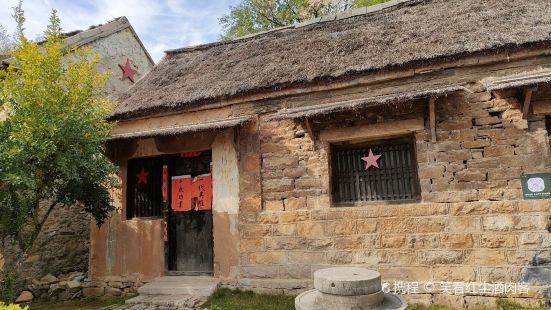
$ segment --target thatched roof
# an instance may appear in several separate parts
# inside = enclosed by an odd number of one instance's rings
[[[551,15],[549,11],[549,0],[423,0],[399,1],[395,0],[380,7],[363,9],[354,13],[327,17],[310,22],[228,42],[221,42],[170,51],[150,73],[130,89],[112,115],[114,119],[129,118],[182,109],[207,102],[260,91],[273,90],[316,82],[328,82],[393,67],[409,66],[476,53],[489,53],[500,50],[551,43]]]
[[[107,139],[107,141],[121,140],[128,139],[145,138],[176,135],[185,133],[215,130],[226,129],[242,125],[249,121],[249,117],[234,117],[221,120],[198,123],[164,127],[149,130],[127,133],[110,135]]]

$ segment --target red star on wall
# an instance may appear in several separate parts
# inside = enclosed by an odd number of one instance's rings
[[[372,166],[379,168],[377,161],[382,155],[374,155],[371,149],[370,148],[368,156],[362,157],[361,159],[366,162],[366,165],[365,170],[367,170]]]
[[[149,174],[149,172],[146,172],[144,168],[140,169],[142,170],[135,176],[138,178],[138,183],[136,184],[140,185],[143,182],[145,184],[149,183],[148,182],[147,178]]]
[[[137,70],[133,69],[130,63],[129,59],[128,58],[125,64],[119,64],[119,66],[123,72],[123,75],[122,80],[124,80],[127,78],[132,82],[134,83],[134,76],[137,72]]]

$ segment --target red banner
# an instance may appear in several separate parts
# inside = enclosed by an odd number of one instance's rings
[[[167,165],[163,165],[162,174],[162,199],[163,203],[166,203],[168,199],[168,169]]]
[[[172,177],[172,197],[171,204],[172,210],[178,212],[187,211],[191,211],[191,186],[192,180],[190,175],[186,175],[182,176],[178,176]]]
[[[203,174],[205,175],[200,175],[192,179],[190,175],[178,176],[172,178],[172,195],[171,206],[173,211],[178,212],[183,212],[193,210],[212,210],[212,178],[210,174]]]
[[[193,204],[197,210],[212,210],[212,178],[210,174],[206,174],[198,176],[193,180],[192,185],[192,198]]]

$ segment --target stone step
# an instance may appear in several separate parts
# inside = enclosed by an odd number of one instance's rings
[[[192,309],[196,308],[206,301],[206,298],[200,298],[190,295],[139,295],[139,296],[126,300],[125,304],[130,306],[135,305],[140,305],[153,307],[154,306],[181,309]]]
[[[140,295],[189,295],[199,297],[207,297],[214,293],[218,287],[220,282],[218,279],[212,277],[200,276],[166,276],[157,278],[153,281],[144,285],[137,290]]]

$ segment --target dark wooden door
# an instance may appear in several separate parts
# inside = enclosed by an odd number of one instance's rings
[[[171,221],[172,231],[174,232],[171,244],[174,250],[173,266],[172,270],[192,274],[209,274],[213,272],[212,235],[212,211],[189,211],[187,212],[174,212]]]
[[[169,207],[169,225],[168,229],[169,237],[169,271],[185,274],[212,274],[213,270],[213,229],[212,210],[200,211],[194,210],[183,212],[175,212]],[[171,176],[189,175],[193,177],[204,174],[210,173],[211,152],[205,152],[200,155],[192,157],[184,157],[172,158],[171,163],[172,168]]]

